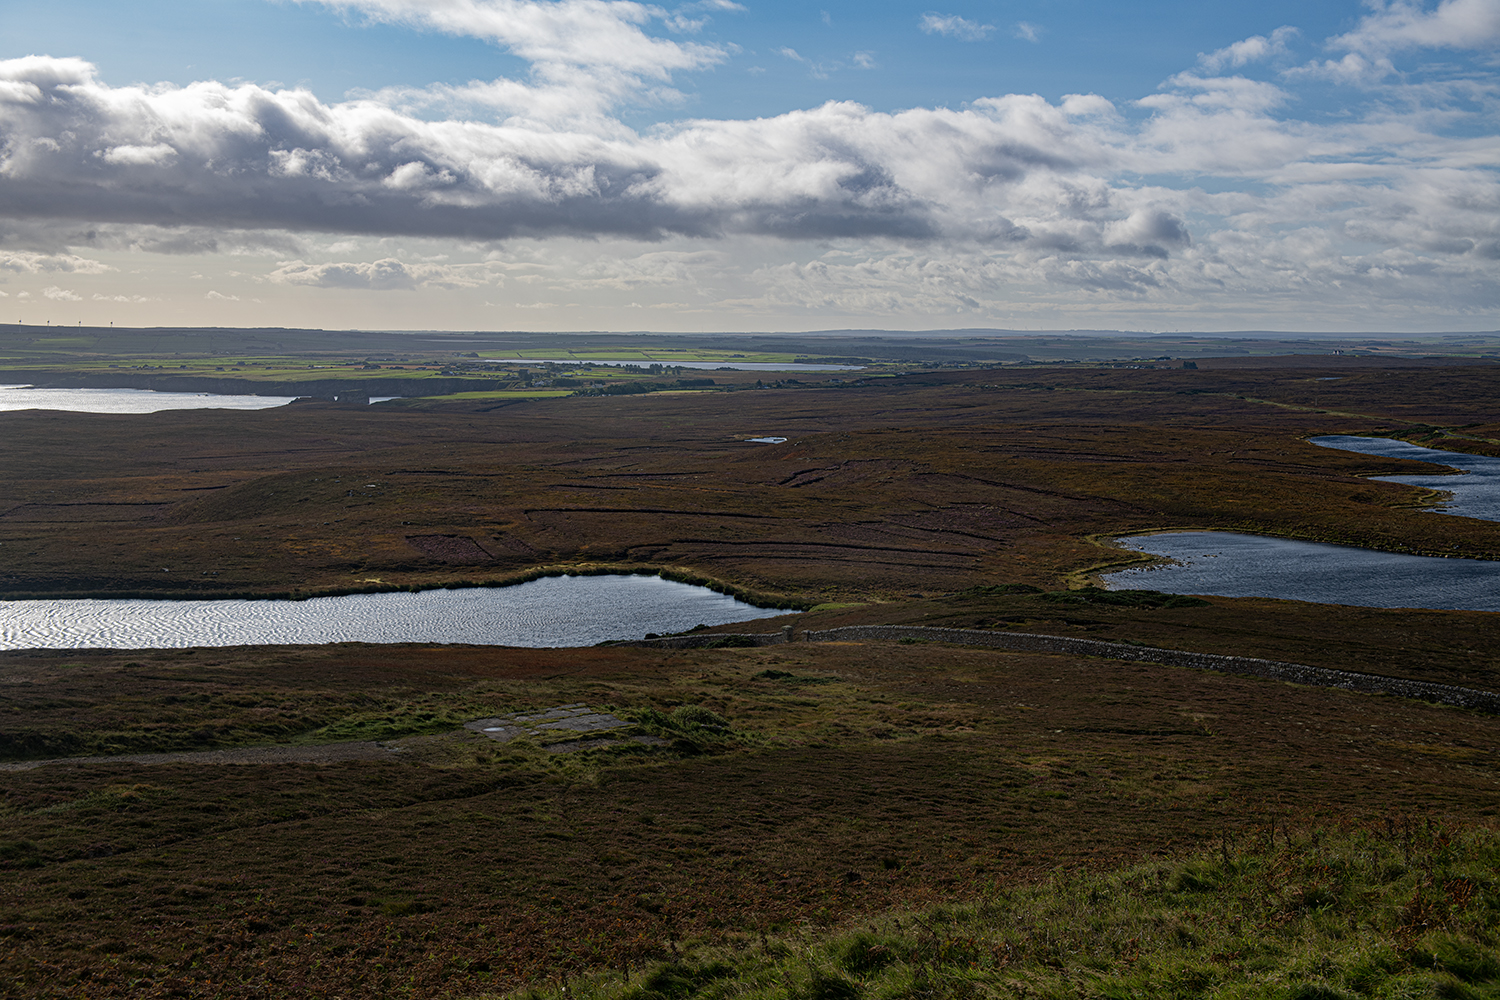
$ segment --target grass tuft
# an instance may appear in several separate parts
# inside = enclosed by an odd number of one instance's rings
[[[1156,862],[1104,873],[1061,873],[1032,886],[992,892],[976,901],[864,919],[857,930],[742,945],[737,951],[706,948],[659,967],[634,986],[606,976],[577,981],[538,1000],[582,995],[597,1000],[710,1000],[770,996],[807,1000],[916,997],[1234,998],[1238,1000],[1335,1000],[1500,997],[1500,832],[1486,827],[1454,832],[1431,823],[1398,826],[1326,830],[1217,848],[1168,863]]]

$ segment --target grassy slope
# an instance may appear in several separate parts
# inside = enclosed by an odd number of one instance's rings
[[[1500,840],[1493,828],[1452,829],[1408,820],[1381,828],[1281,831],[1270,827],[1195,855],[1117,870],[1059,874],[1036,885],[988,891],[971,903],[880,916],[838,933],[738,940],[732,948],[702,948],[632,978],[628,969],[575,980],[560,990],[526,990],[525,997],[582,997],[587,1000],[890,999],[897,997],[1010,997],[1117,1000],[1166,997],[1260,1000],[1475,999],[1500,995]]]
[[[730,720],[731,735],[698,734],[668,750],[599,750],[552,758],[529,744],[496,745],[466,730],[405,738],[383,759],[324,764],[85,763],[6,772],[0,786],[0,934],[19,995],[141,996],[172,990],[209,997],[469,995],[564,971],[661,960],[688,941],[718,948],[802,925],[829,926],[876,912],[977,898],[994,885],[1011,892],[1052,869],[1125,865],[1148,851],[1249,836],[1270,823],[1308,825],[1415,816],[1456,824],[1495,822],[1500,719],[1406,702],[1139,664],[938,646],[842,644],[692,651],[359,647],[5,655],[1,731],[31,733],[29,752],[191,748],[380,737],[450,728],[456,719],[579,701],[631,715],[696,703]]]
[[[702,948],[630,978],[628,968],[572,981],[560,990],[527,990],[526,998],[579,997],[588,1000],[846,1000],[921,997],[1094,998],[1217,998],[1243,1000],[1478,999],[1500,995],[1500,841],[1494,828],[1446,829],[1437,824],[1405,822],[1382,828],[1280,831],[1270,827],[1201,853],[1112,871],[1070,872],[1030,886],[986,891],[974,902],[879,916],[837,933],[808,933],[775,939],[744,937],[730,947]]]
[[[537,976],[721,950],[790,991],[973,992],[1004,989],[1005,969],[940,967],[920,950],[944,934],[894,935],[886,971],[849,969],[847,937],[786,960],[745,948],[782,932],[1003,891],[1065,931],[1072,888],[1028,897],[1021,887],[1054,868],[1114,868],[1150,851],[1231,838],[1246,868],[1217,874],[1233,901],[1136,874],[1119,883],[1117,917],[1167,945],[1127,967],[1046,963],[994,908],[921,919],[1019,949],[1012,965],[1039,994],[1116,978],[1113,996],[1237,990],[1244,976],[1310,974],[1325,997],[1356,989],[1354,950],[1367,940],[1391,996],[1489,990],[1483,976],[1422,969],[1424,951],[1463,956],[1437,935],[1387,953],[1370,934],[1266,952],[1268,909],[1215,938],[1200,918],[1301,867],[1311,848],[1256,858],[1248,846],[1266,825],[1371,822],[1414,814],[1454,825],[1494,823],[1499,721],[1430,706],[1138,664],[919,645],[856,644],[690,652],[356,647],[0,656],[0,729],[8,758],[390,738],[403,751],[386,759],[316,765],[75,764],[9,772],[0,786],[0,942],[19,995],[442,996],[500,991]],[[1330,359],[1326,368],[1209,367],[1196,372],[1042,371],[938,374],[851,387],[453,407],[414,414],[299,408],[278,413],[110,418],[41,414],[7,416],[0,589],[192,594],[497,580],[548,564],[683,565],[737,585],[860,605],[819,611],[807,624],[897,621],[1042,631],[1294,660],[1495,687],[1495,615],[1387,612],[1223,599],[1185,610],[1072,607],[1025,596],[963,591],[977,583],[1033,582],[1050,588],[1113,557],[1089,536],[1171,526],[1238,528],[1412,550],[1500,556],[1500,526],[1415,512],[1413,491],[1356,477],[1421,468],[1303,445],[1307,433],[1435,432],[1474,450],[1494,449],[1500,378],[1488,369],[1376,368]],[[733,735],[689,739],[669,751],[596,751],[559,759],[451,729],[462,718],[577,701],[630,713],[698,703],[730,719]],[[443,532],[478,538],[495,556],[482,566],[442,565],[406,540]],[[1385,890],[1364,877],[1335,907],[1367,906],[1381,934]],[[1300,932],[1339,922],[1293,906],[1284,925]],[[787,434],[788,445],[751,448],[729,440],[746,432]],[[1282,881],[1275,898],[1290,901],[1308,882]],[[1263,949],[1245,959],[1234,933]],[[1155,925],[1140,907],[1178,916]]]

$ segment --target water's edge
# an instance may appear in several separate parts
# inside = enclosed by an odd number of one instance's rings
[[[325,645],[349,642],[492,645],[524,647],[581,647],[653,633],[669,634],[786,615],[786,609],[759,607],[707,588],[645,574],[564,575],[533,580],[516,588],[431,589],[295,601],[195,601],[101,600],[20,601],[0,603],[0,647],[11,649],[66,648],[154,649],[235,646]]]
[[[304,601],[324,598],[391,593],[414,593],[436,590],[494,589],[518,586],[543,578],[586,576],[635,576],[654,577],[704,588],[764,608],[805,611],[818,602],[783,594],[769,594],[737,586],[678,567],[623,566],[616,564],[572,564],[538,567],[498,579],[482,580],[452,580],[439,583],[373,584],[286,591],[248,590],[201,593],[149,590],[0,591],[0,601],[55,600],[117,600],[193,601],[241,600],[246,601]]]
[[[1192,530],[1123,536],[1115,540],[1123,548],[1156,558],[1100,573],[1099,580],[1108,589],[1148,588],[1170,593],[1280,599],[1314,603],[1369,607],[1500,612],[1500,560],[1416,554],[1242,532]]]

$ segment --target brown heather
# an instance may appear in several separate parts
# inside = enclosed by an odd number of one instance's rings
[[[1498,717],[1407,701],[1117,660],[930,644],[868,642],[689,650],[356,646],[10,653],[0,659],[0,992],[21,997],[463,997],[540,987],[635,997],[1140,996],[1494,996]],[[1319,359],[1201,361],[1198,372],[1049,368],[946,372],[797,387],[369,410],[310,404],[253,413],[9,414],[0,448],[0,590],[7,594],[261,595],[503,582],[543,571],[663,570],[809,607],[797,625],[914,624],[1036,632],[1272,659],[1498,690],[1495,614],[1387,611],[1250,599],[1171,607],[1073,602],[997,586],[1024,583],[1053,594],[1129,558],[1108,537],[1170,527],[1229,528],[1427,553],[1500,558],[1500,525],[1418,512],[1419,491],[1360,478],[1426,467],[1313,447],[1302,439],[1320,433],[1402,434],[1466,451],[1500,448],[1500,373],[1490,366]],[[616,712],[668,745],[608,747],[559,756],[524,741],[500,746],[460,726],[470,718],[574,702]],[[668,724],[682,705],[717,713],[730,728]],[[750,446],[734,439],[761,433],[788,436],[786,445]]]

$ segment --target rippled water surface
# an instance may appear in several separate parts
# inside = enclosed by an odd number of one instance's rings
[[[122,388],[40,388],[22,385],[0,385],[0,411],[39,409],[99,413],[142,414],[167,410],[212,408],[219,409],[257,410],[285,405],[293,401],[294,397],[197,393],[181,393]]]
[[[1372,476],[1378,480],[1452,492],[1452,499],[1433,510],[1439,513],[1500,521],[1500,458],[1429,449],[1392,439],[1345,436],[1322,436],[1308,439],[1311,443],[1326,447],[1368,454],[1425,461],[1452,467],[1463,471],[1463,475]]]
[[[703,588],[646,576],[547,577],[517,586],[344,596],[296,601],[196,601],[96,600],[0,601],[0,648],[155,648],[252,644],[315,644],[351,641],[383,643],[408,642],[489,644],[532,647],[587,646],[604,640],[640,638],[647,632],[665,633],[787,614],[785,610],[760,608]]]
[[[1415,556],[1342,546],[1222,532],[1180,532],[1119,539],[1125,547],[1170,558],[1174,564],[1103,574],[1102,579],[1112,589],[1152,589],[1170,593],[1227,596],[1254,596],[1373,607],[1500,611],[1500,562]]]

